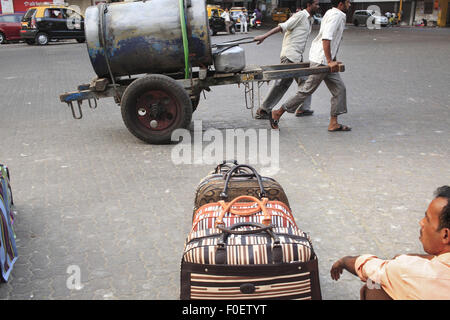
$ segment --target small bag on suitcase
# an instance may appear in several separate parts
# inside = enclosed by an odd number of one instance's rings
[[[205,229],[217,228],[218,225],[230,226],[240,222],[255,222],[265,224],[272,224],[279,227],[288,227],[297,228],[295,220],[289,208],[283,202],[277,201],[270,201],[266,198],[259,200],[257,197],[242,195],[227,203],[223,200],[213,203],[209,203],[199,208],[193,215],[192,231],[207,230]],[[242,202],[244,200],[247,202]]]
[[[270,201],[249,196],[241,196],[228,203],[207,204],[201,208],[195,217],[192,229],[186,241],[181,266],[181,299],[321,299],[317,257],[314,252],[309,236],[298,228],[290,212],[272,210]],[[287,208],[285,204],[279,202],[275,204]],[[201,210],[216,207],[208,212]],[[245,203],[238,202],[246,199]]]
[[[266,197],[270,200],[284,202],[289,208],[289,201],[281,185],[273,178],[262,176],[252,167],[248,165],[239,165],[235,162],[233,167],[230,162],[224,162],[216,167],[215,171],[201,180],[197,187],[194,202],[194,212],[203,205],[208,203],[217,202],[221,200],[229,201],[241,195],[251,195],[259,198]]]

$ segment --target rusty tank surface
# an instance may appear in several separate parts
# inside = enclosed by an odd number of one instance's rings
[[[88,52],[94,70],[98,77],[114,77],[134,75],[148,73],[165,73],[178,72],[185,68],[184,52],[180,16],[180,0],[149,0],[147,1],[126,2],[106,4],[102,3],[88,8],[85,17],[85,29]],[[185,2],[185,12],[189,49],[189,58],[191,67],[206,67],[213,64],[205,0],[191,0]]]

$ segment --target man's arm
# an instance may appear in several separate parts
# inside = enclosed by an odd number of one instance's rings
[[[282,31],[282,28],[279,26],[277,26],[266,33],[266,34],[254,37],[254,41],[258,41],[257,42],[258,45],[262,43],[266,38],[272,35]]]
[[[424,254],[399,254],[393,257],[395,258],[392,259],[395,259],[401,255],[414,256],[420,257],[423,258],[430,260],[434,258],[435,257],[434,255]]]
[[[332,267],[330,271],[331,277],[332,279],[337,281],[342,273],[344,269],[353,274],[353,275],[357,275],[355,268],[355,264],[356,260],[359,256],[345,256],[335,262]]]
[[[331,40],[329,40],[323,39],[322,41],[324,53],[327,61],[328,66],[331,68],[331,72],[338,72],[339,70],[339,66],[337,65],[341,63],[337,61],[333,61],[331,53]]]

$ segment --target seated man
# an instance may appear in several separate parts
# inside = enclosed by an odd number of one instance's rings
[[[344,269],[355,275],[359,276],[362,281],[368,282],[360,291],[361,299],[393,299],[410,300],[414,299],[435,300],[445,300],[450,299],[450,186],[443,186],[436,190],[435,197],[429,205],[424,217],[419,223],[421,227],[420,232],[420,240],[427,255],[414,254],[400,255],[391,260],[383,260],[371,255],[362,255],[358,257],[343,257],[334,263],[330,272],[333,280],[338,280]]]

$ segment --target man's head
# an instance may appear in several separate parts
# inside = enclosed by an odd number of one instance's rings
[[[347,13],[351,5],[350,2],[350,0],[331,0],[331,4],[333,8],[334,7],[340,10],[345,13]]]
[[[420,238],[425,252],[432,255],[438,255],[443,253],[450,252],[450,186],[442,186],[435,191],[435,197],[429,205],[425,213],[425,217],[419,221],[421,227],[420,234]]]
[[[318,11],[320,7],[319,4],[319,0],[304,0],[302,6],[312,15]]]

